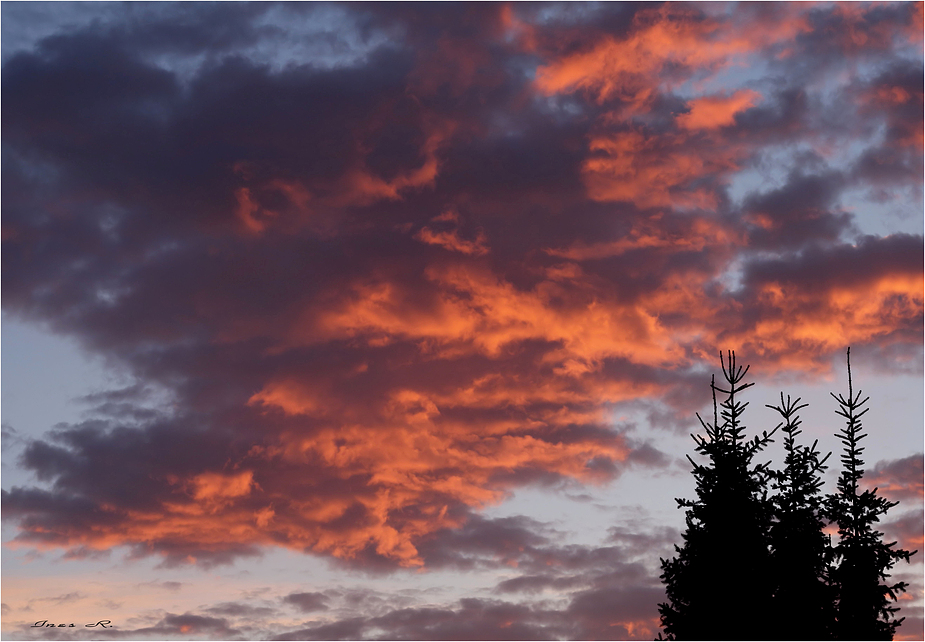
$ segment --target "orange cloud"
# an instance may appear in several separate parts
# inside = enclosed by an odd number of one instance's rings
[[[240,497],[249,494],[253,485],[253,471],[245,471],[235,475],[224,475],[213,473],[204,473],[195,477],[192,482],[194,487],[193,497],[199,501]]]
[[[774,317],[758,321],[750,331],[752,337],[751,344],[781,351],[787,350],[787,345],[812,353],[833,351],[842,346],[865,341],[877,336],[887,336],[897,328],[909,325],[922,316],[925,284],[921,275],[886,275],[869,284],[842,288],[837,287],[823,293],[800,291],[774,284],[764,286],[758,298],[778,313]]]
[[[251,396],[248,401],[248,405],[261,405],[278,407],[288,414],[294,415],[299,414],[310,415],[324,410],[326,406],[324,399],[315,394],[308,388],[289,381],[280,381],[267,384],[261,391]]]
[[[457,230],[443,231],[435,231],[425,226],[413,237],[427,244],[442,246],[449,250],[459,252],[463,254],[470,255],[480,256],[488,253],[487,239],[482,231],[478,233],[475,240],[471,241],[460,238]]]
[[[481,268],[459,265],[427,268],[426,277],[435,287],[434,292],[422,300],[421,295],[389,282],[367,282],[354,284],[351,296],[329,310],[321,312],[305,339],[317,340],[316,330],[328,337],[370,337],[393,336],[405,339],[434,341],[436,346],[450,348],[468,346],[468,351],[497,356],[503,348],[513,343],[535,339],[561,343],[564,349],[563,362],[569,358],[590,362],[613,356],[623,356],[644,364],[669,364],[681,355],[658,322],[658,313],[632,305],[622,305],[588,288],[581,278],[559,280],[560,272],[553,270],[551,279],[541,281],[532,291],[522,292]]]
[[[582,164],[583,178],[590,198],[599,201],[630,201],[643,208],[675,205],[685,207],[712,209],[717,205],[717,198],[712,188],[698,186],[700,179],[726,174],[738,169],[739,159],[744,156],[744,150],[730,143],[719,143],[701,139],[696,144],[685,134],[650,134],[635,130],[594,137],[589,146],[592,156]]]
[[[614,97],[639,106],[653,95],[652,79],[668,64],[702,67],[722,63],[730,54],[743,49],[737,45],[709,38],[717,29],[717,23],[711,20],[699,21],[692,20],[693,13],[681,8],[666,6],[654,11],[642,12],[634,20],[634,29],[630,36],[622,41],[608,35],[588,51],[576,53],[537,69],[536,86],[542,93],[549,94],[580,90],[595,94],[599,103]]]
[[[260,235],[273,221],[279,221],[283,212],[290,214],[289,218],[298,221],[308,219],[312,213],[309,206],[314,196],[303,186],[295,181],[289,181],[277,178],[259,183],[250,187],[241,187],[234,191],[236,203],[235,216],[249,234]],[[270,208],[265,204],[266,196],[282,196],[286,205],[284,210]],[[235,169],[238,175],[246,178],[249,173],[240,165]]]
[[[342,557],[353,557],[370,547],[403,565],[417,566],[423,563],[416,546],[421,537],[460,523],[446,507],[460,504],[475,508],[499,502],[506,496],[506,485],[492,480],[522,470],[535,470],[595,483],[608,475],[588,466],[592,460],[624,461],[630,451],[616,435],[593,434],[566,442],[545,437],[549,430],[578,424],[607,425],[601,402],[625,400],[657,392],[655,385],[632,381],[614,381],[583,365],[552,377],[535,373],[482,375],[465,384],[430,388],[395,387],[362,411],[342,401],[328,389],[297,378],[275,380],[251,397],[250,404],[268,413],[281,413],[297,422],[308,421],[305,428],[286,431],[274,445],[254,453],[273,471],[313,467],[344,480],[364,480],[339,498],[321,494],[295,501],[289,496],[289,485],[261,478],[259,500],[266,507],[262,518],[252,510],[235,518],[259,525],[294,545]],[[363,520],[353,517],[362,505]],[[467,417],[474,412],[480,417],[476,423]],[[565,354],[552,358],[558,364]]]
[[[755,293],[755,322],[743,325],[741,330],[717,327],[712,330],[713,345],[735,345],[754,360],[769,360],[775,368],[821,373],[829,370],[829,366],[817,360],[817,355],[831,354],[851,345],[873,342],[888,344],[902,340],[902,333],[922,326],[924,283],[922,274],[885,273],[862,283],[855,282],[833,285],[822,289],[772,281],[763,284]],[[738,306],[726,305],[720,314],[739,315]]]
[[[661,626],[659,618],[650,618],[637,620],[612,622],[610,626],[623,626],[626,630],[630,639],[647,640],[660,635],[660,628]]]
[[[321,466],[346,480],[361,475],[365,489],[335,501],[328,497],[304,500],[292,507],[304,525],[298,538],[286,524],[286,516],[277,507],[263,525],[272,531],[285,530],[288,540],[342,557],[352,557],[370,545],[382,555],[413,567],[422,563],[414,543],[422,536],[458,523],[446,515],[446,502],[457,502],[476,508],[502,500],[506,492],[490,482],[497,472],[533,468],[594,482],[596,475],[586,464],[599,456],[619,462],[629,451],[616,440],[609,444],[594,440],[566,443],[546,441],[524,432],[525,426],[540,427],[546,423],[539,417],[531,421],[488,420],[476,425],[444,416],[442,409],[497,407],[499,393],[507,404],[517,404],[517,398],[500,392],[506,382],[496,380],[492,386],[475,386],[447,395],[434,395],[409,389],[394,390],[378,410],[378,418],[359,424],[335,424],[306,433],[292,433],[265,455],[270,462],[279,461],[288,467]],[[300,402],[293,398],[302,387],[296,381],[273,385],[272,391],[287,390],[286,397],[274,391],[255,396],[265,407],[296,415],[311,413],[312,401]],[[342,521],[357,501],[366,509],[367,520],[333,531],[324,525]],[[272,481],[261,483],[268,491],[261,499],[276,506],[292,501],[274,493]],[[305,523],[317,523],[317,529],[305,531]],[[241,519],[253,523],[253,515],[240,514]],[[433,497],[445,498],[435,503]]]
[[[444,139],[443,133],[433,133],[428,139],[421,151],[424,155],[424,162],[420,167],[402,172],[389,180],[381,178],[362,166],[353,171],[346,179],[344,192],[338,200],[343,204],[367,205],[380,200],[401,200],[401,191],[429,186],[433,184],[438,172],[439,163],[436,152]]]
[[[248,163],[238,162],[234,168],[235,174],[249,184],[234,191],[235,202],[234,215],[249,234],[258,235],[264,232],[271,223],[286,223],[296,226],[310,222],[318,212],[335,212],[346,206],[366,206],[381,201],[395,201],[403,199],[407,192],[433,186],[440,168],[439,152],[457,126],[448,119],[433,119],[422,115],[419,125],[425,135],[419,151],[422,160],[419,166],[396,171],[391,177],[385,178],[370,169],[367,160],[370,151],[366,145],[359,141],[349,168],[341,175],[333,179],[309,181],[307,186],[302,181],[277,178],[256,180]],[[284,204],[283,209],[279,207],[280,198]]]
[[[730,125],[734,123],[735,114],[752,107],[761,96],[758,92],[750,90],[740,90],[727,97],[723,95],[702,97],[690,101],[690,112],[677,117],[678,124],[681,128],[690,130],[703,129],[711,129]]]
[[[729,65],[734,57],[748,54],[772,43],[793,38],[796,34],[809,29],[804,17],[786,15],[773,22],[756,21],[748,25],[748,29],[725,29],[722,17],[703,17],[694,10],[683,6],[668,4],[653,10],[640,11],[634,19],[630,34],[624,39],[606,36],[588,50],[569,55],[538,68],[535,86],[546,95],[581,90],[595,96],[599,103],[615,97],[633,105],[637,110],[653,97],[660,84],[672,85],[681,82],[675,74],[678,67],[690,69],[682,78],[693,73],[713,73]]]
[[[598,201],[629,201],[642,208],[670,206],[712,209],[718,205],[717,186],[725,183],[729,174],[737,170],[749,151],[741,144],[716,138],[694,137],[735,123],[735,115],[755,105],[761,94],[744,88],[729,95],[708,95],[689,99],[690,111],[675,118],[679,132],[645,132],[633,118],[647,113],[660,93],[694,79],[697,87],[718,71],[766,47],[790,41],[798,34],[810,29],[801,7],[759,12],[743,9],[723,16],[725,9],[705,15],[686,6],[670,4],[637,13],[627,37],[604,36],[590,48],[552,61],[538,69],[534,87],[543,95],[581,91],[600,103],[616,98],[624,104],[597,118],[600,128],[590,136],[589,155],[581,169],[589,197]],[[608,133],[615,126],[619,131]]]
[[[249,546],[274,545],[350,558],[372,553],[412,568],[426,563],[419,546],[431,533],[461,525],[465,508],[476,509],[502,500],[511,486],[502,480],[532,471],[594,483],[611,475],[590,464],[597,461],[620,463],[631,451],[619,435],[607,431],[606,404],[664,395],[664,384],[604,372],[609,359],[641,367],[678,368],[691,353],[712,355],[715,345],[734,345],[753,358],[790,368],[789,354],[811,369],[815,356],[842,349],[845,343],[875,340],[921,320],[923,276],[887,271],[859,283],[822,287],[769,279],[755,291],[755,301],[711,298],[708,284],[712,272],[685,271],[670,275],[631,301],[618,299],[574,261],[549,267],[532,288],[517,288],[482,267],[465,264],[434,265],[426,271],[425,292],[387,279],[357,281],[302,318],[305,334],[289,337],[304,342],[411,342],[423,363],[475,356],[488,365],[450,379],[398,380],[402,367],[392,369],[395,381],[372,393],[349,383],[338,389],[334,375],[323,381],[293,373],[276,375],[250,397],[249,406],[268,428],[260,444],[223,471],[208,471],[173,481],[154,506],[128,510],[109,507],[107,525],[89,529],[65,522],[32,534],[48,544],[104,549],[128,542],[154,552],[180,541],[190,557]],[[670,247],[671,236],[640,224],[630,237],[644,249]],[[691,219],[696,245],[726,241],[717,223]],[[753,328],[737,328],[745,305],[760,305],[762,312]],[[570,428],[567,441],[559,436],[562,427]]]
[[[237,201],[236,216],[244,225],[246,229],[253,233],[259,233],[263,231],[266,225],[265,221],[258,220],[257,216],[261,209],[258,203],[252,198],[250,189],[246,188],[240,188],[234,192]],[[265,215],[272,216],[272,212]]]
[[[577,243],[565,249],[546,249],[547,254],[579,261],[617,256],[633,250],[644,249],[663,249],[670,252],[685,251],[699,251],[709,247],[726,247],[744,242],[744,239],[725,226],[706,218],[694,218],[689,227],[671,231],[661,224],[663,216],[657,215],[638,223],[625,237],[612,241],[592,244]]]
[[[593,245],[577,244],[564,249],[547,249],[545,253],[569,260],[546,268],[543,277],[530,289],[519,289],[484,268],[458,263],[425,269],[426,287],[410,287],[388,279],[358,280],[345,290],[333,294],[323,309],[308,310],[288,332],[284,344],[293,347],[335,339],[356,341],[372,347],[410,340],[427,359],[452,359],[471,354],[498,359],[524,342],[539,341],[546,345],[540,363],[553,369],[559,377],[586,379],[607,359],[620,359],[643,366],[676,368],[690,351],[711,357],[717,345],[733,345],[758,359],[774,362],[780,367],[808,368],[829,367],[817,362],[818,356],[840,350],[847,343],[889,341],[898,328],[914,327],[923,312],[923,274],[884,271],[861,282],[849,281],[824,287],[772,279],[751,288],[745,301],[719,295],[712,270],[671,272],[631,300],[620,300],[582,269],[579,261],[611,257],[637,250],[657,250],[669,256],[678,252],[711,250],[718,259],[744,242],[740,234],[702,216],[665,227],[657,217],[635,226],[625,238]],[[567,403],[580,399],[554,380],[549,388],[526,381],[521,392],[515,379],[507,379],[489,405],[501,404],[503,394],[510,399],[549,397]],[[274,401],[280,408],[313,408],[310,395],[287,401],[280,389],[269,387],[252,400]],[[483,388],[483,399],[495,384],[489,379],[473,379],[473,387],[461,386],[456,394],[461,396]],[[752,308],[751,321],[743,324],[743,310]]]

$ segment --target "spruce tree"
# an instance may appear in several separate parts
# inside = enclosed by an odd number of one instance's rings
[[[734,352],[729,352],[727,365],[720,352],[721,363],[728,390],[711,381],[714,410],[713,423],[707,423],[697,414],[705,435],[693,435],[697,453],[708,459],[704,465],[690,459],[696,483],[696,500],[676,499],[680,508],[686,508],[686,528],[682,547],[675,546],[677,556],[661,562],[668,601],[659,605],[662,626],[669,639],[743,639],[768,629],[768,608],[773,590],[768,543],[771,509],[766,492],[767,464],[753,465],[753,459],[771,440],[770,433],[748,440],[741,417],[747,404],[739,400],[739,394],[754,384],[742,383],[749,369],[736,366]],[[717,411],[717,393],[725,397],[720,404],[721,411]]]
[[[783,640],[833,640],[835,615],[833,590],[827,581],[832,549],[829,536],[824,533],[822,482],[820,476],[831,453],[820,459],[816,441],[810,446],[798,444],[796,438],[802,432],[799,428],[802,422],[797,412],[809,404],[800,404],[801,399],[792,400],[781,393],[780,406],[766,405],[781,414],[783,421],[778,427],[784,434],[783,443],[785,451],[784,468],[772,475],[774,519],[770,529],[770,543],[775,585],[772,607],[776,638]]]
[[[890,576],[887,572],[900,560],[910,561],[911,552],[894,548],[897,542],[885,543],[881,532],[874,529],[874,524],[896,504],[877,494],[877,489],[861,491],[859,483],[864,473],[861,455],[865,449],[858,444],[865,436],[860,419],[870,408],[863,408],[869,398],[861,399],[861,391],[853,392],[849,347],[848,352],[848,397],[832,394],[840,406],[836,413],[845,418],[846,424],[837,435],[845,447],[841,460],[843,466],[836,492],[826,497],[826,511],[830,519],[838,525],[839,542],[834,548],[837,564],[832,573],[833,584],[837,594],[837,614],[836,637],[843,640],[891,640],[902,620],[895,617],[898,608],[890,604],[907,588],[907,583],[883,584]]]

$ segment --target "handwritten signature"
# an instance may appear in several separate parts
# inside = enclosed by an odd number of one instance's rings
[[[29,628],[40,627],[75,627],[76,625],[72,623],[68,624],[59,624],[49,623],[47,620],[38,621]],[[112,628],[113,626],[110,620],[102,620],[95,623],[87,624],[84,627],[93,627]]]

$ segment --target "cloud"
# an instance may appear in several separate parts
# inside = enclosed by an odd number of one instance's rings
[[[785,259],[758,259],[745,265],[742,298],[748,311],[740,317],[743,325],[720,336],[739,345],[751,355],[775,355],[782,365],[812,367],[811,354],[831,351],[836,352],[840,346],[865,342],[887,346],[896,342],[904,342],[903,334],[915,332],[921,325],[922,253],[921,236],[894,235],[887,237],[864,237],[855,245],[843,245],[826,248],[812,246]]]
[[[871,488],[878,488],[878,493],[893,501],[921,500],[923,496],[923,455],[919,453],[902,459],[880,461],[872,469],[865,472],[862,483]]]
[[[757,248],[783,248],[797,246],[811,242],[834,242],[851,227],[851,217],[847,212],[832,211],[833,202],[844,185],[844,177],[836,174],[825,176],[806,176],[791,173],[785,186],[760,194],[754,194],[747,199],[744,207],[750,227],[750,246]]]
[[[551,255],[579,261],[608,258],[634,251],[651,251],[659,250],[665,255],[671,256],[683,252],[720,251],[741,242],[735,231],[708,218],[694,215],[683,216],[670,216],[662,214],[637,222],[633,228],[614,241],[591,244],[577,243],[566,249],[558,249],[552,248],[546,251]]]
[[[216,618],[188,613],[179,615],[167,613],[162,620],[152,627],[143,628],[132,631],[119,631],[122,635],[139,636],[157,636],[172,637],[180,635],[187,636],[204,635],[214,638],[223,638],[228,639],[239,634],[239,630],[229,627],[226,620],[222,618]]]
[[[304,612],[320,611],[327,610],[328,606],[325,603],[326,599],[324,595],[320,593],[304,593],[292,593],[283,598],[283,602],[294,605],[300,610]]]
[[[510,566],[516,566],[532,551],[549,544],[551,534],[543,524],[522,516],[518,517],[498,518],[490,520],[473,514],[461,527],[450,529],[442,533],[437,533],[423,542],[421,548],[430,564],[436,567],[448,567],[466,570],[482,567],[492,567],[500,563]]]
[[[234,602],[226,602],[214,605],[204,609],[208,613],[221,616],[245,618],[249,620],[261,617],[272,617],[277,613],[273,608],[255,606]]]
[[[5,422],[0,429],[0,439],[4,449],[8,449],[16,446],[23,442],[17,430]]]
[[[659,626],[657,611],[658,600],[665,598],[661,587],[636,588],[622,590],[611,587],[603,587],[582,592],[573,599],[566,613],[577,619],[581,624],[583,637],[605,637],[625,639],[642,639],[657,633]]]
[[[593,138],[588,148],[592,154],[583,167],[588,194],[592,199],[602,201],[629,201],[642,208],[674,205],[683,208],[714,209],[720,203],[711,182],[722,182],[725,176],[741,168],[745,155],[745,150],[733,143],[682,133],[656,133],[643,130],[628,130]]]
[[[913,510],[889,522],[884,523],[882,527],[885,535],[885,539],[888,543],[892,541],[898,542],[896,548],[911,551],[923,551],[923,522],[925,522],[925,515],[922,510]]]
[[[364,618],[350,618],[327,624],[320,625],[307,629],[303,629],[282,633],[271,639],[280,640],[342,640],[359,639],[364,632],[365,622]]]
[[[162,589],[171,592],[177,592],[182,588],[183,584],[182,582],[172,581],[153,581],[140,584],[139,586],[149,586]]]
[[[166,565],[214,566],[280,546],[372,571],[417,568],[485,569],[515,561],[524,571],[503,590],[597,590],[540,564],[542,554],[567,568],[614,553],[555,550],[555,534],[525,520],[486,520],[478,512],[528,485],[607,483],[631,468],[663,469],[671,460],[646,436],[631,439],[613,423],[614,410],[631,405],[668,424],[699,406],[702,365],[727,346],[769,371],[825,372],[847,342],[866,354],[920,354],[922,319],[922,235],[873,233],[862,209],[848,210],[849,188],[908,200],[903,191],[920,189],[921,69],[905,29],[916,7],[768,6],[449,6],[440,8],[258,5],[217,9],[207,6],[114,8],[35,35],[4,58],[3,272],[4,312],[70,336],[134,374],[133,386],[87,395],[87,418],[24,443],[20,464],[44,483],[3,490],[4,514],[18,523],[17,545],[63,549],[74,559],[125,547],[131,556],[158,555]],[[549,629],[536,628],[545,611],[490,600],[457,605],[439,616],[417,608],[374,625],[439,637],[478,612],[491,624],[471,635],[571,635],[577,630],[553,618]],[[574,607],[584,635],[651,636],[651,614],[633,611],[612,628],[598,615],[610,599],[589,591]],[[311,628],[311,636],[358,636],[374,624],[345,619]],[[164,632],[188,626],[236,634],[215,617],[207,622],[162,621]]]
[[[553,639],[565,637],[579,639],[606,636],[628,639],[647,639],[657,631],[656,602],[663,597],[663,588],[658,585],[651,570],[635,558],[652,554],[652,550],[668,553],[674,533],[638,531],[633,533],[613,532],[614,546],[557,546],[555,532],[525,517],[486,520],[475,515],[465,526],[433,541],[446,548],[447,562],[458,568],[470,570],[480,565],[503,564],[511,577],[496,584],[492,599],[465,598],[450,604],[405,605],[371,614],[347,616],[335,621],[319,621],[311,627],[279,635],[277,639],[309,639],[378,636],[394,639]],[[513,600],[531,596],[542,598],[531,603]]]
[[[67,560],[104,559],[110,557],[111,550],[100,550],[84,546],[72,548],[67,550],[62,557],[62,559]]]
[[[498,580],[489,596],[442,599],[443,590],[401,591],[343,587],[317,592],[298,592],[280,595],[260,590],[263,605],[289,604],[306,613],[307,620],[294,626],[282,618],[278,609],[241,602],[221,602],[202,606],[181,615],[169,613],[152,616],[146,626],[96,633],[97,637],[184,639],[197,636],[212,639],[460,639],[589,639],[593,638],[650,639],[658,632],[657,603],[664,599],[664,590],[657,580],[656,562],[659,555],[668,556],[679,536],[676,530],[647,526],[634,518],[612,529],[604,545],[562,545],[560,534],[548,525],[524,516],[490,519],[474,514],[464,527],[431,537],[429,543],[442,549],[444,567],[464,572],[482,566],[493,571]],[[90,634],[85,631],[54,631],[55,639],[86,639]],[[437,555],[437,550],[421,548],[430,559]]]
[[[735,122],[735,115],[753,106],[761,98],[759,93],[749,90],[740,90],[729,96],[722,95],[714,96],[707,96],[690,101],[690,112],[679,116],[677,120],[680,127],[684,129],[711,129],[731,125]]]
[[[868,186],[872,199],[882,202],[895,202],[907,187],[907,179],[922,172],[923,127],[921,118],[914,116],[921,113],[923,103],[921,78],[922,70],[921,61],[904,61],[895,63],[867,82],[858,82],[846,97],[855,102],[865,121],[876,123],[880,126],[874,141],[857,159],[852,169],[852,178]],[[910,189],[920,195],[920,184]]]
[[[545,93],[580,90],[587,91],[599,101],[617,99],[641,108],[660,87],[652,85],[651,78],[670,86],[686,73],[712,74],[731,63],[732,59],[779,40],[793,37],[807,28],[801,19],[751,24],[750,38],[743,38],[742,31],[723,28],[723,20],[717,17],[699,15],[696,10],[676,5],[668,5],[655,9],[646,9],[635,14],[630,32],[624,37],[606,36],[587,50],[565,56],[537,70],[537,87]]]
[[[434,230],[429,227],[423,227],[413,238],[427,244],[441,246],[448,250],[459,252],[463,254],[480,256],[488,253],[487,240],[483,232],[479,230],[474,240],[470,241],[460,237],[457,229]],[[448,218],[445,214],[433,218],[432,222],[456,221],[456,218]]]
[[[356,618],[294,631],[280,635],[273,639],[355,639],[364,635],[379,635],[392,639],[469,639],[473,640],[490,639],[506,640],[529,639],[556,639],[557,634],[565,629],[554,615],[528,606],[488,599],[464,598],[451,608],[420,607],[396,610],[374,618]]]
[[[49,602],[53,604],[58,605],[81,600],[87,597],[86,594],[79,592],[72,592],[67,594],[54,597],[42,598],[36,598],[30,601],[35,602]]]
[[[922,66],[911,63],[897,63],[871,81],[861,89],[857,98],[865,115],[872,114],[886,115],[887,129],[884,142],[891,147],[921,149],[923,144],[923,132],[921,120],[913,117],[923,102],[923,91],[919,76]]]

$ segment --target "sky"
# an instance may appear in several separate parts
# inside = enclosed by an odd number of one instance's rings
[[[685,524],[674,498],[694,495],[688,455],[725,349],[750,366],[748,434],[773,429],[780,392],[805,400],[803,439],[835,453],[824,479],[830,491],[839,472],[834,392],[847,393],[846,350],[850,345],[853,383],[870,396],[865,483],[898,503],[879,527],[909,551],[923,547],[923,3],[226,4],[2,2],[2,21],[2,636],[7,639],[651,639],[658,634],[659,558],[671,556]],[[902,640],[924,636],[921,552],[893,572],[911,585],[901,599]],[[748,591],[723,596],[733,614]],[[779,440],[764,455],[782,460]],[[36,629],[38,621],[77,626]]]

